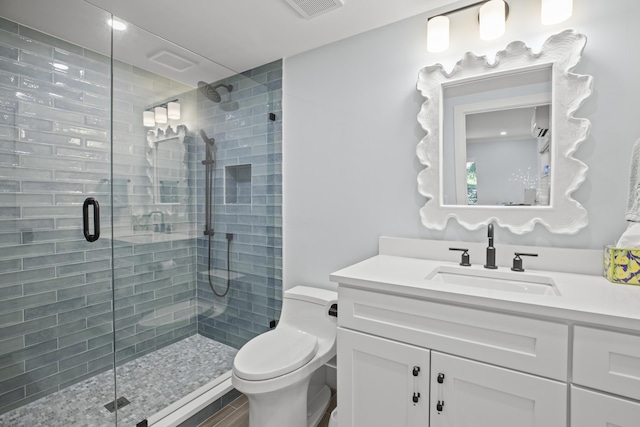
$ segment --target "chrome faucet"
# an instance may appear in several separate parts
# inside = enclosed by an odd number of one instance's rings
[[[495,247],[493,246],[494,242],[494,229],[493,224],[490,223],[488,226],[488,246],[486,249],[486,262],[483,268],[492,269],[497,269],[495,262]]]

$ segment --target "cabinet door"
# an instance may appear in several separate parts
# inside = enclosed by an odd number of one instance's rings
[[[566,427],[566,420],[567,384],[513,371],[431,351],[431,390],[430,427],[476,427],[480,426],[503,427]]]
[[[337,362],[338,376],[338,406],[340,410],[338,420],[339,427],[351,427],[428,426],[429,408],[429,351],[424,349],[365,334],[338,328],[338,358]]]
[[[637,427],[640,425],[640,403],[578,388],[572,385],[571,399],[572,403],[571,408],[571,423],[572,427]]]

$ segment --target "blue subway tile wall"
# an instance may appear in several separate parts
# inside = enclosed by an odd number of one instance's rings
[[[231,346],[238,348],[255,336],[268,330],[270,321],[279,319],[282,302],[282,180],[281,169],[282,147],[282,61],[276,61],[212,84],[233,85],[231,93],[221,89],[222,102],[217,104],[202,96],[198,97],[198,122],[209,138],[214,138],[216,143],[213,194],[213,227],[215,232],[211,242],[211,262],[209,266],[209,242],[206,236],[198,237],[198,287],[199,333]],[[204,167],[200,166],[197,173],[199,200],[204,200]],[[204,230],[205,210],[201,202],[198,206],[198,222],[200,230]],[[228,282],[230,290],[224,297],[215,296],[211,289],[211,284],[219,295],[225,292]],[[197,151],[199,158],[204,159],[204,144],[200,143]],[[231,242],[226,241],[228,232],[233,236]]]

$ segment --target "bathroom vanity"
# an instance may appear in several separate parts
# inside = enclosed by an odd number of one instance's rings
[[[405,426],[505,426],[636,427],[640,425],[640,287],[612,284],[601,276],[602,252],[594,250],[572,250],[496,245],[498,270],[483,269],[484,245],[473,243],[381,238],[379,255],[331,274],[331,279],[339,284],[338,353],[338,402],[340,427]],[[524,273],[510,270],[514,252],[533,252],[540,256],[524,260]],[[460,253],[448,249],[462,246],[469,249],[472,266],[460,266]]]

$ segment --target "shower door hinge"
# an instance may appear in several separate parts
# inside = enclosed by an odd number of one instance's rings
[[[145,419],[144,420],[136,424],[136,427],[148,427],[148,421],[149,420]]]
[[[277,325],[278,321],[276,320],[271,320],[269,323],[269,325],[270,329],[274,329]]]

